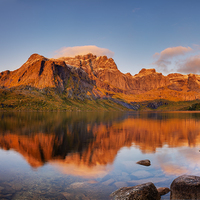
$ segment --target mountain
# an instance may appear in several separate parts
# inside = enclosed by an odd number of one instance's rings
[[[79,100],[83,101],[87,100],[94,101],[92,100],[102,99],[112,101],[112,103],[117,104],[128,109],[134,108],[134,106],[132,102],[150,101],[158,99],[163,99],[173,101],[188,101],[200,99],[200,75],[193,74],[185,75],[176,73],[165,76],[154,69],[143,69],[137,74],[133,76],[129,73],[124,74],[118,70],[117,66],[113,59],[102,56],[98,57],[90,53],[86,55],[80,55],[73,57],[64,57],[56,59],[49,59],[37,54],[31,55],[27,61],[18,69],[14,71],[5,71],[0,73],[0,91],[4,97],[7,93],[7,97],[11,93],[16,95],[20,93],[27,96],[27,92],[33,98],[40,97],[43,103],[47,102],[45,95],[49,95],[58,101],[63,101],[64,99],[68,101],[75,100]],[[5,98],[2,98],[0,103],[4,108]]]

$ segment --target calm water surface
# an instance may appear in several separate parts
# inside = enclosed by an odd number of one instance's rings
[[[110,193],[123,186],[132,186],[148,182],[152,182],[158,187],[169,187],[174,178],[180,175],[185,174],[200,175],[200,164],[199,160],[200,156],[200,113],[155,113],[145,112],[141,113],[127,112],[99,112],[77,113],[51,112],[47,113],[27,112],[6,113],[0,113],[0,199],[81,199],[85,200],[92,199],[109,199]],[[152,164],[148,167],[136,164],[140,159],[149,159]],[[162,197],[162,199],[169,199],[169,194]]]

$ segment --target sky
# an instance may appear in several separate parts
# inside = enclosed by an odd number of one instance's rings
[[[136,74],[143,68],[154,68],[165,75],[176,72],[185,74],[194,73],[200,74],[200,0],[0,0],[0,72],[7,70],[13,71],[25,63],[31,54],[37,53],[48,58],[57,58],[63,56],[72,56],[79,54],[93,53],[99,55],[106,55],[114,59],[119,70],[124,73]]]

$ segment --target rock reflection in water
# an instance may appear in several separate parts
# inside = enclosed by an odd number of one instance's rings
[[[44,163],[49,162],[61,167],[64,172],[74,174],[72,175],[93,176],[103,175],[111,170],[111,166],[119,150],[125,146],[129,147],[133,144],[137,147],[144,153],[155,153],[157,148],[163,147],[166,143],[169,147],[179,147],[188,146],[193,147],[199,145],[200,141],[200,126],[199,119],[200,115],[193,113],[188,118],[188,114],[168,113],[149,113],[144,114],[113,113],[105,112],[100,114],[92,113],[27,113],[3,113],[1,117],[0,128],[0,147],[7,150],[13,149],[22,155],[32,167],[38,167],[44,165]],[[166,171],[170,171],[165,165]]]

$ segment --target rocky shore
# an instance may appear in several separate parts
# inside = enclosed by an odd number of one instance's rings
[[[110,196],[115,200],[120,200],[124,199],[129,200],[157,200],[161,199],[161,196],[166,194],[170,191],[170,199],[200,199],[200,177],[196,176],[188,175],[183,175],[178,177],[171,183],[170,189],[166,187],[158,188],[156,188],[154,184],[151,182],[146,183],[138,185],[131,187],[123,187],[113,192]]]

